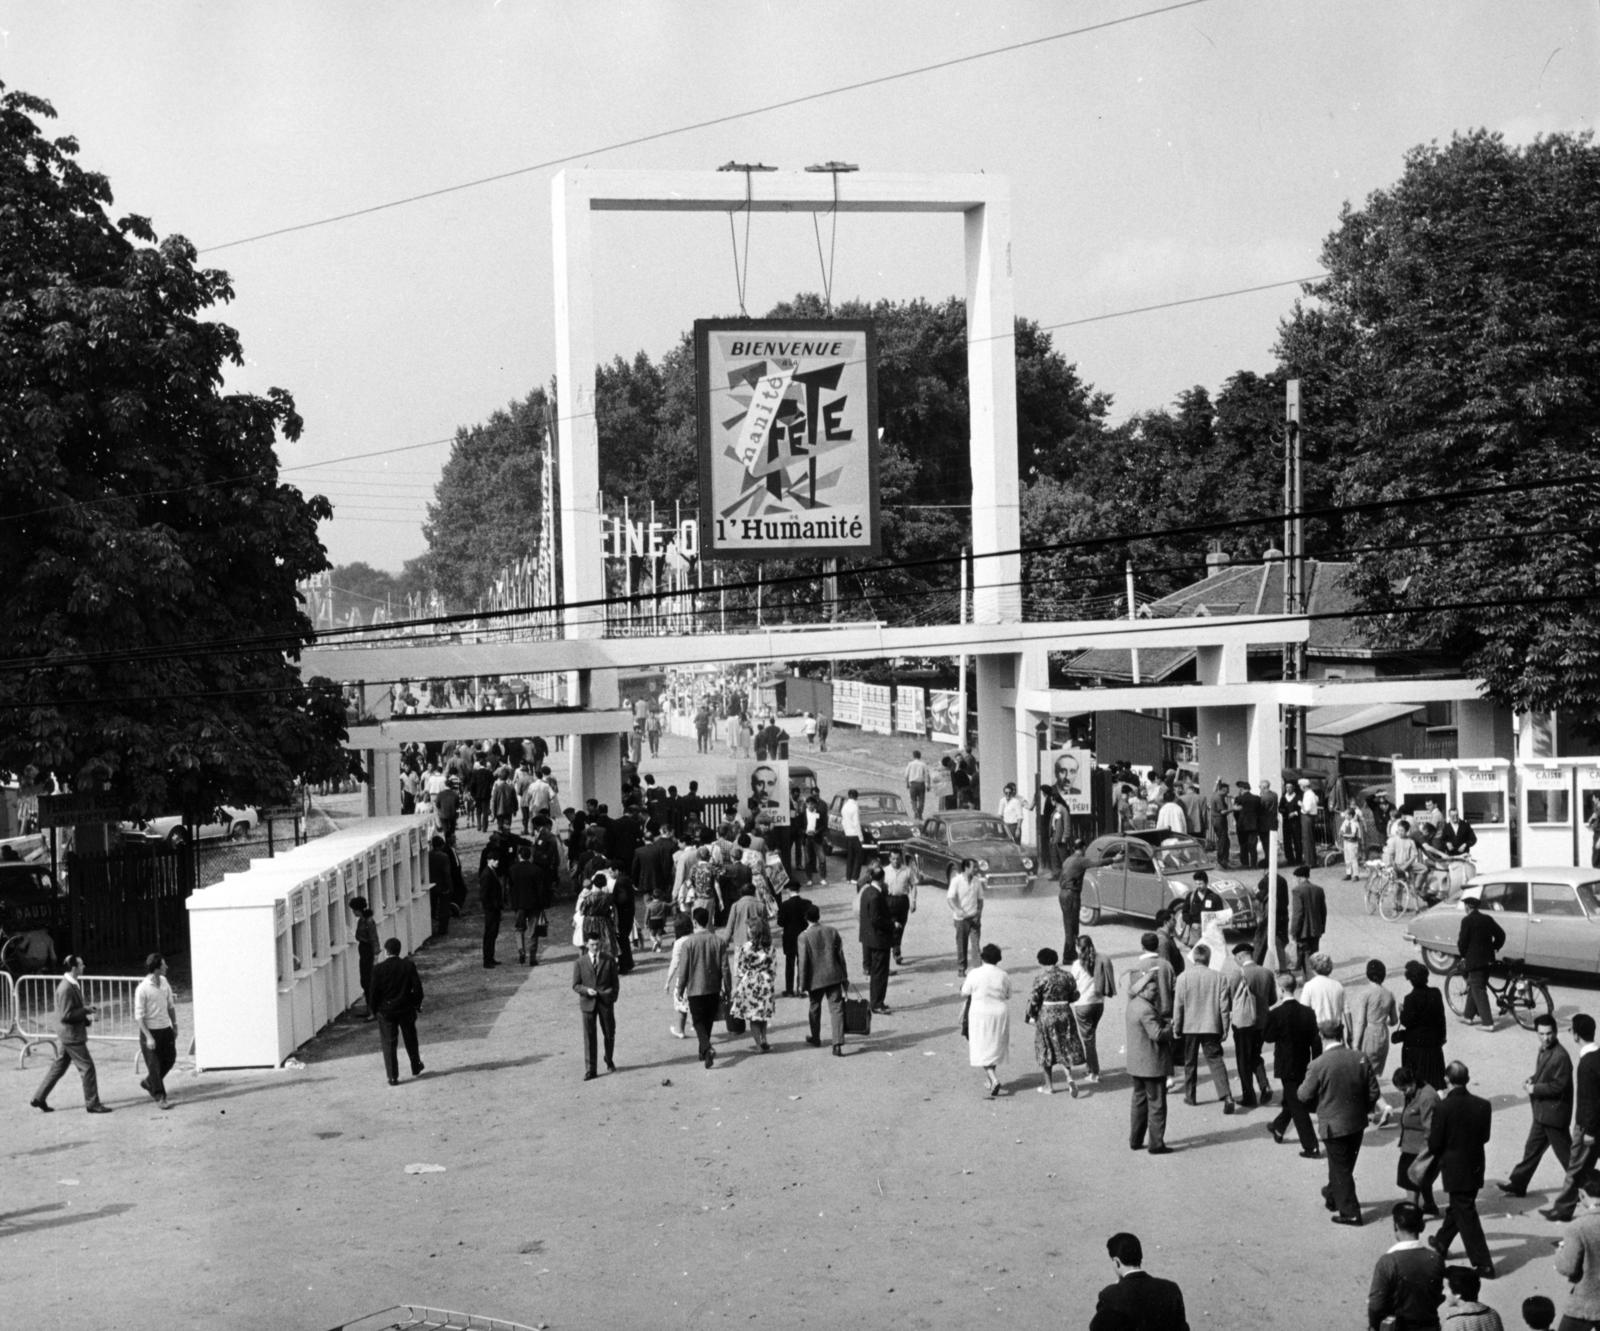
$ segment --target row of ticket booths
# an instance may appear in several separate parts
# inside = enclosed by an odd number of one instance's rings
[[[417,948],[432,932],[427,870],[428,819],[411,817],[365,820],[252,865],[194,893],[189,899],[196,1070],[281,1066],[293,1052],[362,997],[351,898],[366,899],[382,940],[397,936],[406,955]]]
[[[1395,803],[1413,813],[1431,799],[1443,813],[1457,807],[1478,838],[1472,854],[1481,873],[1517,866],[1590,866],[1593,861],[1595,834],[1588,821],[1600,808],[1600,758],[1580,758],[1401,760],[1394,761]]]

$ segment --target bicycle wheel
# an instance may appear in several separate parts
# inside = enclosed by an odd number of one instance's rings
[[[1385,877],[1379,870],[1374,869],[1368,872],[1365,879],[1365,907],[1368,914],[1376,914],[1383,892]]]
[[[1395,920],[1405,913],[1405,900],[1406,892],[1403,885],[1392,880],[1386,886],[1379,900],[1378,909],[1380,916],[1387,921]]]
[[[1453,969],[1446,975],[1443,986],[1445,1001],[1451,1012],[1460,1017],[1465,1016],[1469,1010],[1470,997],[1464,970]]]
[[[1520,1028],[1531,1030],[1539,1017],[1553,1014],[1553,1002],[1547,986],[1542,980],[1524,979],[1512,981],[1503,1000]]]

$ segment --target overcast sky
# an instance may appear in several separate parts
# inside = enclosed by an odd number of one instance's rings
[[[550,167],[364,216],[239,245],[232,241],[563,158],[598,168],[709,169],[731,159],[796,168],[832,158],[887,172],[991,172],[1011,179],[1017,312],[1050,325],[1312,275],[1341,206],[1397,179],[1407,147],[1484,126],[1523,142],[1542,132],[1592,129],[1600,87],[1600,0],[1526,4],[1361,0],[1315,5],[1216,0],[1168,9],[1134,0],[1073,3],[801,2],[329,3],[325,0],[0,0],[0,79],[52,101],[84,164],[109,176],[118,208],[188,237],[233,276],[238,297],[222,316],[240,330],[248,359],[234,386],[289,388],[307,422],[302,440],[281,450],[289,479],[332,498],[339,512],[322,530],[332,558],[392,568],[424,549],[419,523],[452,436],[553,374]],[[1297,293],[1289,287],[1057,329],[1056,344],[1125,416],[1242,369],[1269,370],[1276,327]],[[603,354],[662,353],[696,317],[738,313],[728,222],[722,215],[624,215],[598,220],[597,338]],[[963,290],[960,220],[844,217],[838,227],[834,298],[943,298]],[[747,305],[752,314],[822,281],[810,217],[756,216],[751,235]],[[804,103],[628,146],[627,141],[809,95]],[[845,86],[1033,40],[1034,45],[845,92]],[[355,462],[338,458],[446,440]]]

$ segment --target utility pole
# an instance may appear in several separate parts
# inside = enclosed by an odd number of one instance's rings
[[[1299,379],[1291,379],[1286,382],[1284,473],[1284,610],[1286,617],[1306,614],[1302,471],[1302,426]],[[1305,755],[1305,708],[1290,704],[1285,714],[1286,766],[1303,767]],[[1306,667],[1305,642],[1285,643],[1283,655],[1285,680],[1304,680]]]

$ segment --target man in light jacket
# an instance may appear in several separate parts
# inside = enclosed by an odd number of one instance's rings
[[[1184,1040],[1184,1102],[1189,1105],[1196,1105],[1198,1060],[1203,1051],[1225,1114],[1232,1115],[1236,1108],[1223,1055],[1222,1040],[1228,1028],[1231,1006],[1231,997],[1221,972],[1210,969],[1210,948],[1202,942],[1191,951],[1192,964],[1177,978],[1174,989],[1173,1033]]]

